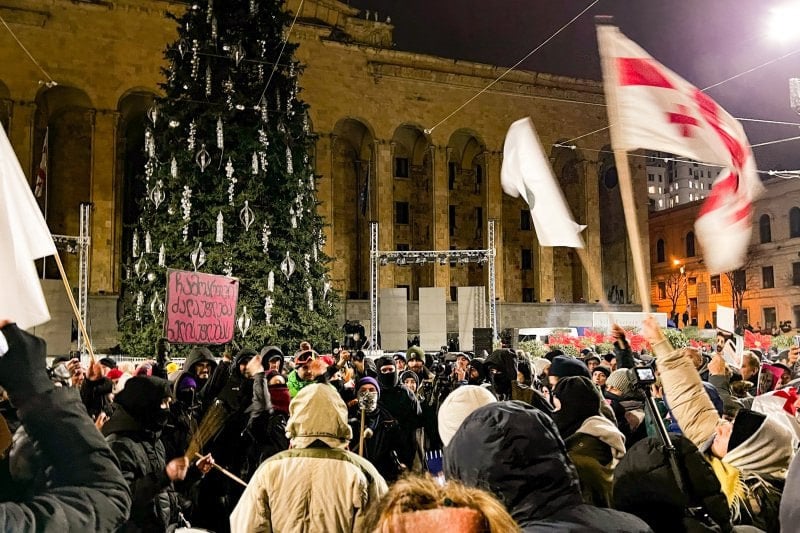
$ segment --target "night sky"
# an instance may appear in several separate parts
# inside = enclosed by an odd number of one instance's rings
[[[522,65],[524,69],[599,80],[601,75],[593,18],[597,15],[612,15],[622,32],[642,46],[654,57],[698,87],[704,88],[800,48],[800,20],[796,21],[796,38],[780,41],[767,35],[771,8],[800,0],[600,0],[596,5]],[[513,65],[590,4],[591,0],[349,0],[352,6],[378,12],[381,21],[391,15],[397,49],[505,66]],[[789,77],[800,77],[800,52],[773,64],[709,90],[708,94],[735,117],[800,122],[800,118],[789,106]],[[800,144],[800,140],[754,149],[759,170],[800,169]],[[800,135],[800,127],[767,125],[743,122],[751,144]]]

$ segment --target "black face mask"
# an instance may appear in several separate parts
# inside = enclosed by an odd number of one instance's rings
[[[511,380],[505,374],[500,372],[490,374],[492,384],[496,394],[509,395],[511,391]]]
[[[396,387],[398,380],[398,375],[396,371],[395,372],[385,373],[379,374],[377,379],[382,389],[390,389]]]
[[[167,424],[169,420],[170,414],[169,409],[158,409],[158,411],[147,419],[147,429],[151,431],[157,432],[162,430]]]

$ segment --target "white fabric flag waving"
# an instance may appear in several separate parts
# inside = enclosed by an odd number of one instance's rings
[[[741,124],[704,93],[656,61],[634,42],[626,38],[614,25],[598,25],[598,37],[606,94],[608,99],[612,146],[617,150],[632,150],[643,148],[668,152],[699,161],[725,167],[716,179],[695,223],[695,230],[707,268],[712,273],[732,271],[744,264],[751,235],[751,219],[752,203],[763,191],[751,149]]]
[[[515,121],[510,127],[505,140],[503,162],[501,172],[501,184],[504,191],[512,197],[523,197],[529,205],[535,230],[540,246],[560,246],[576,248],[583,248],[583,241],[579,233],[586,227],[574,222],[530,118]]]
[[[0,278],[4,283],[0,305],[0,319],[10,319],[25,329],[47,322],[50,317],[33,260],[57,253],[54,242],[25,176],[3,128],[0,125]]]

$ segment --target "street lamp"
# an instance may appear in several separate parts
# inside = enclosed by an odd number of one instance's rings
[[[673,265],[679,267],[680,277],[678,283],[684,283],[684,290],[686,305],[686,313],[688,318],[685,322],[684,326],[688,326],[691,321],[691,309],[689,301],[688,288],[688,279],[685,266],[679,259],[673,259]]]

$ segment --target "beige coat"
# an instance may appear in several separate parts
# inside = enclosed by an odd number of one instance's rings
[[[346,449],[351,433],[347,420],[347,409],[336,391],[328,385],[311,385],[301,390],[290,405],[290,418],[286,427],[294,448],[280,453],[263,463],[254,474],[230,518],[231,532],[236,533],[266,532],[295,533],[362,531],[364,516],[367,507],[376,503],[388,490],[386,482],[369,462]],[[318,440],[325,442],[329,447],[307,447]]]

